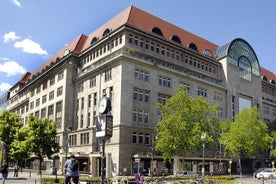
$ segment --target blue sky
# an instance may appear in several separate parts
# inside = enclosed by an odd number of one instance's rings
[[[82,33],[88,35],[100,26],[119,13],[131,5],[135,6],[172,23],[184,29],[208,40],[220,46],[236,38],[243,38],[252,46],[257,55],[261,66],[276,74],[276,55],[274,54],[276,50],[276,13],[275,9],[276,5],[276,1],[244,0],[233,0],[229,1],[215,0],[123,0],[31,0],[0,0],[0,20],[1,24],[0,33],[0,96],[18,81],[25,72],[33,72],[56,53]]]

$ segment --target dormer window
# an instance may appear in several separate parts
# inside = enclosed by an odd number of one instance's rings
[[[108,35],[111,31],[110,29],[106,29],[103,33],[102,37],[103,36],[104,37]]]
[[[264,81],[268,81],[266,76],[262,76],[262,78]]]
[[[162,32],[158,27],[154,27],[153,29],[152,27],[152,32],[159,35],[163,37],[163,33]]]
[[[98,38],[97,37],[93,37],[93,39],[92,39],[90,44],[92,45],[98,41]]]
[[[198,51],[198,50],[197,46],[193,43],[190,43],[188,47],[194,50]]]
[[[205,49],[207,50],[204,50],[204,55],[209,56],[207,57],[212,57],[212,54],[210,50],[209,49]]]
[[[275,85],[275,80],[271,80],[270,83]]]
[[[180,39],[177,35],[173,35],[171,39],[171,40],[180,44],[181,44],[181,40]]]
[[[68,49],[67,48],[64,52],[64,56],[65,56],[70,53],[70,50]]]

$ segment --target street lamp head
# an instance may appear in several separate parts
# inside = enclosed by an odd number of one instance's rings
[[[202,133],[201,137],[201,141],[206,141],[207,134],[205,133],[206,132]]]

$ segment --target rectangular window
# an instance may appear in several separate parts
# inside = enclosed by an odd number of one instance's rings
[[[43,87],[42,85],[43,90],[47,89],[47,82],[43,83]]]
[[[84,118],[83,114],[81,114],[80,123],[80,128],[83,128],[83,124],[84,122],[83,118]]]
[[[91,123],[91,114],[92,113],[88,112],[87,117],[87,127],[90,127]]]
[[[47,95],[44,95],[42,98],[42,104],[46,103],[47,101]]]
[[[96,106],[97,104],[97,93],[94,93],[93,96],[93,103],[94,101],[93,105]]]
[[[145,134],[145,144],[149,145],[150,143],[150,138],[149,134]]]
[[[198,96],[208,97],[207,96],[207,89],[200,87],[198,87],[197,93],[198,91]]]
[[[171,79],[163,76],[159,76],[159,80],[158,81],[159,85],[167,87],[171,87]]]
[[[54,85],[55,83],[55,77],[54,77],[50,79],[50,86]]]
[[[34,102],[33,100],[30,104],[30,109],[33,109],[34,107]]]
[[[144,137],[142,133],[139,133],[139,144],[143,144],[143,139]]]
[[[83,111],[84,107],[84,97],[82,97],[81,100],[81,108]]]
[[[48,119],[51,121],[53,121],[53,117],[54,113],[53,115],[54,112],[53,105],[49,106],[48,107]]]
[[[62,95],[63,91],[63,86],[62,86],[58,88],[57,91],[57,97]]]
[[[31,96],[32,98],[35,94],[35,90],[32,90],[31,92]]]
[[[36,106],[37,108],[40,104],[40,99],[37,99],[36,102]]]
[[[58,74],[58,81],[62,80],[64,77],[64,71],[60,71]]]
[[[41,118],[46,118],[46,108],[42,108],[44,109],[41,109]]]
[[[137,110],[135,108],[133,111],[133,118],[132,119],[135,124],[137,121]]]
[[[37,86],[36,94],[39,94],[41,90],[41,89],[40,85],[38,88]]]
[[[97,86],[96,85],[96,77],[95,76],[91,78],[90,79],[90,88]]]
[[[133,132],[132,137],[132,141],[135,145],[137,142],[137,133],[135,132]]]
[[[134,78],[137,79],[147,81],[149,81],[149,72],[137,69],[134,71]]]
[[[92,103],[92,99],[91,95],[88,95],[88,108],[90,108]]]
[[[57,102],[56,105],[56,122],[57,128],[61,128],[62,116],[62,102]]]
[[[49,101],[53,99],[54,99],[54,90],[50,92],[49,95]]]
[[[108,81],[112,79],[112,76],[111,69],[107,70],[105,72],[105,81]]]

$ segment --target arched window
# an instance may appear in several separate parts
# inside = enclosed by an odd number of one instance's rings
[[[65,56],[70,53],[70,50],[68,49],[67,48],[64,52],[64,56]]]
[[[104,31],[102,36],[104,37],[110,33],[112,31],[109,29],[107,29]]]
[[[98,38],[97,37],[93,37],[93,38],[90,43],[92,45],[98,41]]]
[[[207,57],[212,57],[212,54],[210,50],[209,49],[205,49],[207,50],[204,50],[204,55],[209,56]]]
[[[171,39],[171,40],[180,44],[181,44],[181,40],[180,39],[177,35],[173,35]]]
[[[152,32],[159,35],[163,37],[163,34],[161,30],[157,27],[153,27],[152,30]]]
[[[198,50],[197,46],[193,43],[190,43],[188,47],[194,50],[198,51]]]
[[[246,57],[249,62],[251,69],[252,74],[259,76],[260,74],[260,68],[258,60],[256,55],[254,51],[250,45],[244,40],[239,38],[238,38],[216,49],[215,53],[217,58],[218,59],[225,58],[223,57],[227,56],[228,63],[233,65],[237,66],[245,60],[244,57]],[[241,58],[242,62],[240,60]]]
[[[271,80],[270,83],[275,85],[275,80]]]
[[[264,81],[268,81],[266,76],[262,76],[262,78]]]
[[[240,76],[240,78],[242,78],[246,80],[251,81],[251,75],[252,71],[251,64],[247,57],[243,56],[241,56],[238,60],[238,64]]]

